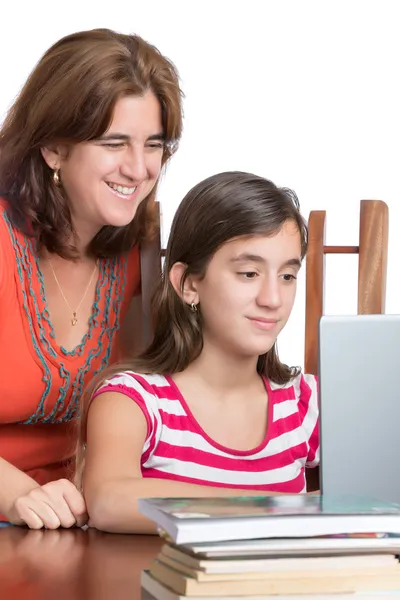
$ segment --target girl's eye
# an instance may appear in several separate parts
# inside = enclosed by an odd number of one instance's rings
[[[297,277],[291,274],[283,274],[282,277],[284,280],[285,281],[289,282],[297,279]]]
[[[245,279],[253,279],[258,275],[257,272],[253,272],[249,271],[251,272],[241,272],[238,274],[244,276]]]

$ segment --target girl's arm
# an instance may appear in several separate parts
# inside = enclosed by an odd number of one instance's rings
[[[137,511],[137,498],[152,497],[206,497],[250,495],[258,496],[262,492],[218,487],[212,487],[160,479],[142,477],[140,463],[143,449],[147,434],[147,424],[143,412],[136,403],[122,393],[114,392],[106,392],[99,395],[92,401],[88,414],[86,459],[83,484],[89,519],[89,525],[101,530],[110,532],[152,534],[156,534],[156,525]]]

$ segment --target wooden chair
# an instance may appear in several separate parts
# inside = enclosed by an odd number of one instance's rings
[[[388,240],[388,207],[384,202],[375,200],[362,200],[360,206],[359,246],[325,246],[325,231],[326,211],[311,211],[309,218],[309,245],[306,261],[306,304],[305,327],[305,354],[304,369],[306,373],[318,375],[318,333],[319,321],[324,312],[325,254],[359,254],[358,281],[358,314],[380,314],[384,312],[385,304]],[[150,300],[154,285],[161,273],[161,258],[165,252],[161,248],[160,237],[158,234],[152,241],[141,248],[143,335],[146,343],[151,339],[152,331],[150,315]],[[310,490],[319,489],[319,469],[309,469],[307,473],[307,483]],[[159,220],[159,208],[157,204],[157,214]]]
[[[358,254],[358,314],[383,314],[385,309],[388,239],[388,207],[384,202],[376,200],[362,200],[360,204],[359,246],[325,246],[325,231],[326,211],[314,211],[310,213],[308,224],[309,230],[309,244],[306,260],[306,299],[305,322],[305,351],[304,368],[305,372],[318,375],[318,335],[319,321],[324,312],[325,262],[325,254]],[[310,469],[307,473],[307,483],[310,490],[319,489],[319,469]]]

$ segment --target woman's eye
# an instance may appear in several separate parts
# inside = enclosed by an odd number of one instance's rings
[[[147,148],[155,150],[163,150],[164,148],[164,143],[162,142],[154,142],[146,145]]]
[[[124,147],[125,144],[123,143],[108,143],[103,145],[108,148],[112,148],[117,149],[115,148],[120,148]]]
[[[253,272],[252,271],[248,272],[240,272],[239,275],[242,275],[244,278],[249,279],[253,279],[258,275],[257,272]]]

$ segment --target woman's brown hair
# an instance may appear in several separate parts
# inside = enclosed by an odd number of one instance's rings
[[[163,165],[170,158],[182,134],[182,96],[177,72],[173,64],[154,47],[136,35],[124,35],[108,29],[95,29],[69,35],[56,42],[44,55],[29,77],[0,129],[0,194],[6,201],[9,218],[15,227],[35,238],[39,246],[67,258],[76,258],[76,249],[69,241],[74,234],[69,207],[62,188],[55,185],[52,172],[42,157],[41,148],[59,141],[70,145],[96,139],[105,133],[111,122],[115,105],[119,98],[129,95],[142,95],[149,89],[155,94],[161,104],[164,140]],[[91,242],[89,253],[96,257],[115,256],[128,251],[149,233],[151,218],[154,213],[155,188],[141,204],[135,218],[129,225],[122,227],[104,226]]]

